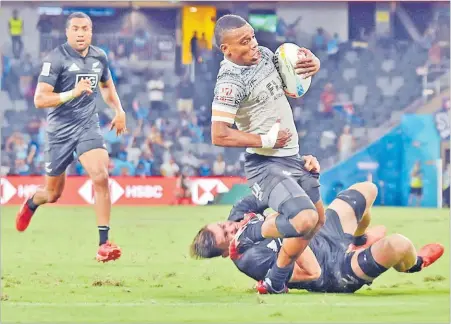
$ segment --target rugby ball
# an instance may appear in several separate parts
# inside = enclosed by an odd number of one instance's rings
[[[296,63],[303,54],[299,54],[298,51],[300,47],[292,43],[283,43],[276,51],[274,57],[274,63],[282,80],[284,89],[286,95],[293,98],[299,98],[303,96],[308,90],[311,84],[311,77],[305,79],[303,78],[295,72],[295,67]]]

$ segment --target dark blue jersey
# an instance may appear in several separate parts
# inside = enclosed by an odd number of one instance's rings
[[[229,221],[233,221],[238,222],[244,219],[244,214],[252,212],[258,214],[262,214],[269,206],[265,205],[253,195],[249,195],[241,199],[237,202],[233,206],[228,218]]]
[[[341,274],[340,270],[345,254],[347,247],[351,241],[352,236],[344,235],[339,218],[335,211],[328,209],[326,212],[326,223],[316,235],[310,241],[309,246],[314,254],[321,268],[321,276],[318,280],[302,283],[288,284],[289,288],[304,289],[319,292],[333,291],[340,290],[340,286]],[[241,250],[242,256],[237,260],[233,260],[239,270],[255,280],[263,280],[268,272],[276,261],[279,252],[283,244],[283,240],[279,239],[266,239],[252,244],[246,244],[245,249]],[[256,206],[257,199],[253,199],[249,196],[243,199],[234,206],[232,211],[257,212],[249,207]],[[247,226],[260,226],[265,221],[262,216],[251,221]],[[239,241],[244,242],[251,241],[246,236],[246,229],[240,236]],[[237,214],[232,217],[240,220],[239,214]],[[228,220],[232,220],[230,215]],[[258,206],[262,208],[265,206]]]
[[[48,123],[47,130],[49,143],[61,143],[79,136],[89,123],[98,124],[98,117],[95,103],[98,92],[98,86],[99,82],[105,82],[110,79],[110,74],[107,57],[104,51],[99,48],[94,46],[90,46],[87,54],[84,58],[67,43],[66,43],[54,49],[43,61],[42,68],[38,81],[49,84],[54,87],[54,92],[59,93],[73,90],[78,82],[83,79],[88,79],[91,83],[91,89],[94,91],[92,95],[83,94],[79,97],[71,100],[57,107],[48,109]]]

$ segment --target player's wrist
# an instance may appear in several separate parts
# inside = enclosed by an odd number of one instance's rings
[[[62,103],[66,103],[66,102],[71,100],[75,98],[74,90],[70,90],[65,92],[59,93],[60,100]]]
[[[262,148],[269,149],[273,149],[277,141],[278,134],[280,127],[280,121],[277,121],[271,128],[269,132],[268,133],[264,135],[259,135],[261,136]]]
[[[269,135],[260,135],[261,143],[261,147],[265,149],[269,149],[274,147],[275,143],[274,143]]]

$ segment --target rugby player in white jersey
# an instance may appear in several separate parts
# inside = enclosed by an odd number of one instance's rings
[[[274,229],[270,234],[265,228],[262,232],[273,237],[285,237],[284,244],[273,267],[268,272],[264,281],[259,282],[258,291],[269,293],[287,293],[286,283],[293,263],[305,249],[309,241],[325,222],[324,210],[319,191],[319,164],[307,165],[299,154],[298,138],[291,108],[284,92],[281,78],[276,69],[273,60],[273,53],[265,47],[259,47],[252,27],[241,17],[234,15],[226,15],[218,19],[215,28],[215,39],[224,56],[217,78],[214,100],[212,106],[212,141],[214,145],[228,147],[246,147],[245,173],[255,197],[281,214],[267,226]],[[295,68],[297,73],[306,78],[318,72],[320,65],[319,61],[309,50],[302,48],[306,57],[299,60]],[[255,239],[262,239],[261,232],[255,232]],[[238,129],[232,129],[234,123]]]

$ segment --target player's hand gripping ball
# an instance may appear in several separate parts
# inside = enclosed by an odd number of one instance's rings
[[[288,96],[294,98],[300,98],[308,91],[311,84],[311,76],[318,71],[319,67],[317,69],[316,66],[319,62],[309,50],[301,48],[295,44],[289,43],[283,43],[276,51],[274,57],[274,63],[282,79],[285,93]]]

